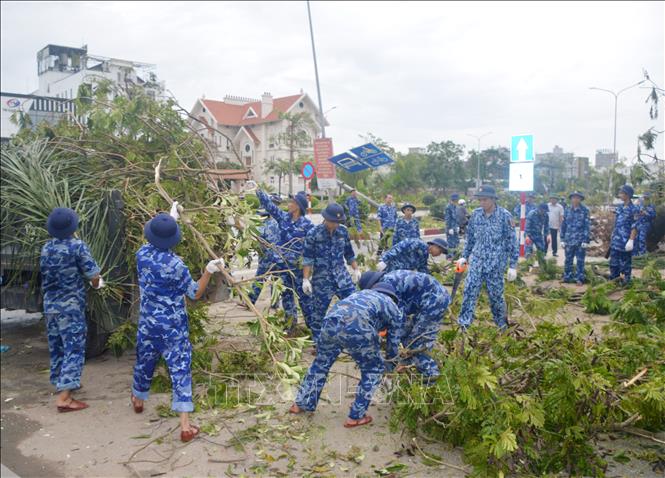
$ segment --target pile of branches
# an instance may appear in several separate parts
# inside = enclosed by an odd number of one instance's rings
[[[111,343],[117,352],[124,345],[131,346],[132,324],[125,324],[129,319],[128,309],[135,309],[138,298],[135,253],[143,243],[143,224],[158,212],[168,212],[174,200],[184,206],[181,216],[182,240],[175,249],[196,277],[211,258],[223,257],[228,265],[249,260],[259,244],[257,226],[261,222],[251,202],[228,192],[225,185],[213,179],[214,157],[209,144],[199,133],[199,126],[174,100],[156,101],[146,96],[141,88],[120,92],[113,91],[111,82],[100,82],[93,90],[83,85],[76,100],[77,115],[65,118],[55,126],[44,122],[32,129],[25,129],[8,145],[2,146],[2,189],[1,193],[3,245],[13,251],[16,262],[21,261],[37,272],[40,247],[49,239],[45,226],[46,218],[53,207],[72,207],[81,217],[80,237],[89,244],[94,257],[100,264],[108,287],[89,296],[88,315],[107,331],[118,330]],[[290,381],[298,381],[300,370],[296,367],[302,346],[299,340],[287,340],[275,323],[257,311],[247,297],[248,285],[237,285],[226,270],[219,275],[257,316],[257,331],[278,375]],[[111,224],[107,218],[121,206],[121,220]],[[36,272],[31,280],[34,289],[38,281]],[[17,264],[16,270],[31,269]],[[125,307],[114,307],[119,301]]]
[[[665,428],[665,285],[656,268],[651,267],[626,295],[624,302],[613,310],[613,320],[598,337],[589,324],[578,323],[571,327],[545,322],[533,324],[527,333],[519,326],[512,326],[506,334],[487,324],[472,327],[464,336],[453,330],[443,331],[433,354],[442,367],[441,376],[433,386],[425,387],[417,377],[403,377],[393,392],[394,412],[392,420],[394,426],[404,426],[428,438],[463,447],[466,461],[472,465],[476,476],[531,475],[566,472],[572,475],[603,476],[607,466],[593,446],[594,437],[601,432],[627,432],[665,443],[651,434]],[[520,300],[539,300],[525,295]],[[520,304],[525,309],[534,308],[526,304]]]

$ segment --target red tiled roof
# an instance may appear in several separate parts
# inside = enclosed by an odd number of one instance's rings
[[[232,126],[253,125],[276,121],[279,119],[279,113],[288,111],[298,99],[304,95],[301,94],[273,99],[273,109],[269,115],[265,118],[261,118],[261,103],[260,101],[239,105],[230,104],[220,101],[205,99],[201,100],[206,107],[215,118],[217,122],[222,125]],[[243,119],[247,111],[250,107],[257,113],[258,117]]]
[[[260,145],[260,141],[250,127],[243,127],[243,128],[247,133],[256,145]]]

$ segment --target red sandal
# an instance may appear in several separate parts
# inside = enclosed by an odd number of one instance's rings
[[[350,423],[348,422],[344,423],[344,427],[347,428],[353,428],[359,426],[366,425],[372,422],[373,418],[369,415],[365,415],[365,416],[359,419],[355,420],[355,423]]]
[[[73,399],[65,406],[57,406],[57,412],[62,413],[73,412],[83,410],[90,407],[87,403],[78,400]]]
[[[181,441],[184,442],[188,442],[195,438],[198,434],[199,434],[200,430],[197,426],[190,425],[190,430],[186,431],[181,431]]]
[[[136,400],[139,400],[132,394],[130,398],[135,413],[139,414],[143,412],[143,404],[137,405]]]

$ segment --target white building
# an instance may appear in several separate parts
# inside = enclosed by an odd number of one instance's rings
[[[288,177],[282,177],[280,187],[279,176],[266,170],[267,164],[271,161],[289,160],[289,147],[278,140],[280,134],[285,132],[288,122],[279,118],[279,113],[293,113],[308,112],[314,125],[307,133],[310,138],[309,145],[299,149],[294,158],[301,156],[313,156],[313,140],[319,136],[321,131],[319,110],[310,97],[302,91],[298,94],[274,99],[270,93],[264,93],[260,100],[226,95],[223,101],[211,100],[204,97],[197,100],[190,114],[199,121],[192,120],[193,124],[211,144],[216,154],[216,161],[220,163],[229,162],[238,163],[234,148],[240,157],[244,166],[251,171],[252,179],[268,184],[283,192],[288,192]],[[294,193],[304,189],[304,183],[299,174],[294,174]]]
[[[149,96],[158,99],[163,97],[164,83],[158,81],[153,71],[156,65],[88,54],[86,46],[78,48],[54,45],[49,44],[37,53],[39,88],[32,95],[69,99],[76,98],[79,86],[85,83],[91,85],[102,79],[107,79],[122,88],[132,85],[139,85],[144,87]]]

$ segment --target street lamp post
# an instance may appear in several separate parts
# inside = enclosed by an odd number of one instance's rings
[[[487,136],[493,133],[491,131],[479,136],[471,134],[467,135],[476,139],[478,143],[477,152],[477,170],[476,187],[477,191],[480,187],[481,183],[480,172],[480,151],[481,139],[486,136]]]
[[[618,100],[618,96],[622,93],[645,82],[646,80],[642,80],[616,92],[609,90],[596,87],[591,87],[588,89],[602,91],[611,94],[614,98],[614,121],[613,144],[613,153],[610,166],[608,185],[608,203],[611,202],[612,194],[612,177],[615,158],[617,157],[616,143],[617,133],[617,122]]]

